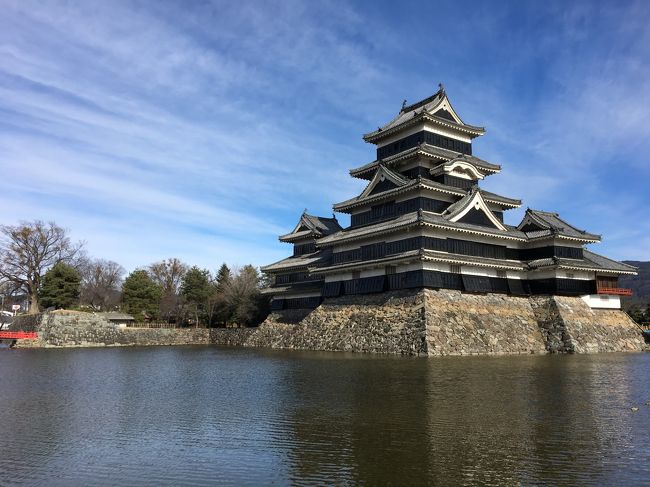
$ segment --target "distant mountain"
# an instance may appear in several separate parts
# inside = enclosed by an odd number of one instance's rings
[[[621,276],[619,279],[619,286],[625,288],[629,288],[633,290],[634,295],[630,298],[623,298],[623,305],[624,309],[628,310],[632,307],[639,307],[644,308],[650,304],[650,262],[636,261],[623,261],[627,264],[632,265],[638,268],[638,276]]]

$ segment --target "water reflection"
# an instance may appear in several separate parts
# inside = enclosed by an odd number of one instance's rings
[[[67,485],[75,484],[148,485],[310,485],[319,484],[356,485],[572,485],[643,484],[650,476],[650,433],[648,428],[650,389],[646,373],[650,355],[542,356],[434,359],[193,347],[32,351],[26,350],[0,351],[0,410],[7,419],[0,424],[0,485],[20,484]],[[638,413],[629,412],[632,404],[642,405]]]
[[[289,456],[295,478],[307,484],[314,482],[359,484],[500,485],[573,485],[618,483],[626,467],[637,471],[628,481],[634,483],[646,478],[649,469],[641,464],[624,466],[625,462],[619,460],[629,449],[629,442],[648,437],[647,431],[633,430],[634,421],[627,408],[633,401],[629,393],[639,387],[647,389],[647,384],[638,383],[631,364],[648,360],[638,356],[456,358],[444,359],[361,359],[352,357],[327,359],[327,369],[334,372],[324,377],[317,367],[306,366],[290,368],[284,394],[294,396],[286,411],[295,436]],[[650,456],[647,446],[637,443],[646,459]]]

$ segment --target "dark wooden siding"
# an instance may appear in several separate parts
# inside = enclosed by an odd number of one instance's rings
[[[276,275],[275,280],[275,285],[294,283],[298,282],[302,282],[315,281],[322,280],[322,277],[311,274],[305,271],[303,272],[296,272],[292,273],[280,274]]]
[[[303,298],[290,298],[284,300],[284,309],[313,309],[319,306],[322,300],[322,297],[307,297]]]
[[[478,293],[498,293],[524,296],[532,294],[554,294],[575,296],[594,293],[596,288],[596,281],[586,281],[571,279],[559,279],[521,280],[433,271],[419,270],[374,277],[340,281],[342,285],[338,292],[342,290],[343,294],[364,294],[375,293],[387,290],[392,290],[422,288],[437,288],[450,289]],[[334,283],[327,283],[334,290]],[[333,290],[332,295],[337,295]]]
[[[332,254],[332,258],[331,260],[332,264],[337,264],[354,261],[361,260],[361,248],[353,249],[353,250],[338,252]]]
[[[448,137],[437,134],[427,131],[421,131],[377,149],[377,160],[383,159],[417,146],[424,142],[435,146],[452,150],[461,153],[471,155],[472,151],[471,143],[468,143]]]
[[[340,296],[343,288],[342,281],[336,281],[334,282],[328,282],[324,283],[322,293],[323,297],[335,297]]]
[[[510,294],[524,296],[530,294],[530,288],[528,284],[528,281],[519,279],[507,279],[508,289]]]
[[[415,179],[418,177],[420,177],[432,180],[433,179],[430,173],[430,169],[426,167],[422,166],[418,166],[407,170],[401,171],[401,174],[410,179]]]
[[[271,302],[270,309],[273,311],[282,310],[284,307],[284,299],[273,299]]]
[[[433,177],[432,180],[440,183],[449,186],[460,188],[466,190],[470,189],[476,182],[475,180],[471,180],[457,177],[445,174],[441,174]]]
[[[398,216],[416,211],[419,209],[439,213],[443,212],[451,203],[423,197],[418,197],[396,203],[395,201],[390,201],[377,205],[372,206],[371,210],[364,212],[351,215],[351,227],[355,227],[390,219]]]
[[[503,246],[450,238],[445,239],[433,237],[411,237],[411,238],[390,242],[382,242],[361,247],[361,248],[332,254],[332,262],[337,264],[347,262],[377,259],[390,255],[423,248],[423,249],[439,251],[471,256],[499,259],[521,260],[525,261],[553,256],[580,259],[583,254],[583,249],[557,246],[551,246],[534,249],[513,249]]]
[[[316,248],[315,243],[311,242],[313,243],[301,244],[294,244],[293,251],[293,255],[296,256],[315,252]]]
[[[545,258],[556,257],[576,259],[583,259],[583,248],[577,248],[562,246],[548,246],[529,249],[519,249],[517,258],[521,260],[533,260]]]
[[[561,279],[551,278],[545,279],[532,279],[528,281],[531,294],[548,294],[571,295],[577,295],[594,294],[596,291],[596,282],[591,280]]]

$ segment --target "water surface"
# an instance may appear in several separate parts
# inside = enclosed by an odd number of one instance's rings
[[[650,392],[650,354],[606,354],[583,356],[550,356],[415,358],[355,354],[271,351],[209,347],[173,347],[57,350],[0,350],[0,485],[326,485],[650,485]]]

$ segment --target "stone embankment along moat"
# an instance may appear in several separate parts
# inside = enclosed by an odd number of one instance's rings
[[[467,294],[451,290],[418,290],[328,299],[315,310],[288,310],[272,314],[258,328],[224,329],[120,329],[97,315],[82,313],[51,313],[28,319],[33,323],[17,321],[15,327],[29,327],[39,332],[39,341],[19,343],[25,347],[69,347],[215,344],[256,347],[424,355],[445,355],[559,353],[584,353],[644,350],[645,344],[640,329],[623,311],[593,310],[580,298],[551,296],[517,297],[498,294]]]

